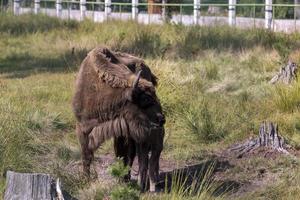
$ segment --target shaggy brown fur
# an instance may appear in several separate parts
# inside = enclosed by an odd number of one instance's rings
[[[78,137],[82,147],[83,164],[84,170],[88,175],[94,151],[107,139],[114,137],[117,142],[115,144],[116,154],[123,154],[119,151],[125,147],[129,148],[126,156],[130,157],[129,165],[132,163],[135,152],[134,147],[136,143],[140,167],[140,173],[139,178],[141,186],[145,185],[148,163],[148,152],[151,151],[150,166],[150,190],[157,180],[159,156],[162,149],[162,143],[164,132],[163,128],[164,118],[160,104],[155,92],[156,78],[142,60],[127,54],[117,53],[112,52],[106,48],[99,47],[91,51],[84,60],[81,66],[76,82],[75,94],[73,100],[73,110],[78,122],[76,128]],[[134,73],[139,68],[143,70],[140,77],[146,77],[149,81],[143,78],[139,79]],[[123,141],[128,142],[126,145]]]

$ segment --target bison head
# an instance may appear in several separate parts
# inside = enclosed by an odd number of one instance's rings
[[[131,100],[133,104],[137,105],[142,112],[148,117],[153,126],[157,126],[161,127],[164,125],[165,121],[165,117],[162,111],[162,108],[158,98],[157,98],[154,85],[150,82],[144,79],[141,79],[141,72],[143,71],[139,71],[133,83],[132,89]]]

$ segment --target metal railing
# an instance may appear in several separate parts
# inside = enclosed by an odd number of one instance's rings
[[[215,25],[216,23],[227,24],[234,26],[245,27],[264,27],[276,31],[284,31],[288,32],[298,30],[298,18],[297,13],[300,9],[300,5],[290,4],[201,4],[203,3],[195,4],[153,3],[139,3],[134,0],[130,3],[111,2],[111,0],[104,0],[101,2],[92,2],[84,0],[77,1],[61,0],[40,0],[26,1],[14,0],[14,13],[18,14],[26,12],[41,12],[47,14],[69,19],[75,19],[82,20],[85,18],[89,18],[95,21],[102,21],[110,19],[123,19],[127,20],[131,19],[146,23],[162,23],[166,21],[174,23],[205,25]],[[151,8],[156,8],[155,12],[149,13]]]

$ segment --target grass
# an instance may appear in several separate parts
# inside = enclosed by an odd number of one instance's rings
[[[9,14],[1,14],[0,19],[0,180],[0,195],[4,192],[5,172],[11,170],[26,172],[45,172],[61,178],[65,189],[81,199],[88,199],[110,195],[111,186],[102,187],[100,183],[89,183],[83,178],[77,165],[80,161],[80,149],[74,132],[75,122],[71,109],[71,101],[76,73],[81,62],[89,50],[98,45],[106,45],[113,49],[127,52],[143,57],[159,79],[158,94],[167,117],[165,143],[162,158],[184,162],[202,162],[204,158],[250,136],[257,134],[259,124],[264,120],[271,120],[279,124],[281,134],[298,149],[300,141],[299,86],[299,80],[287,87],[282,85],[273,86],[267,83],[288,57],[300,62],[299,45],[299,34],[288,35],[259,29],[241,30],[225,26],[207,27],[172,25],[139,25],[134,22],[126,22],[114,21],[98,24],[88,21],[79,23],[74,21],[62,21],[41,15],[37,17],[31,15],[13,16]],[[256,198],[268,191],[272,191],[278,186],[283,193],[275,193],[278,199],[283,199],[287,193],[290,199],[297,199],[300,185],[298,180],[299,164],[282,171],[282,178],[268,187],[260,188],[260,193],[256,191],[239,198]],[[157,195],[157,199],[184,199],[187,195],[179,190],[166,194]],[[243,167],[233,169],[241,174],[240,179],[248,173]],[[98,154],[112,151],[110,142]],[[132,193],[129,188],[120,188],[116,193]],[[205,192],[203,199],[216,198]],[[252,161],[249,165],[254,167],[258,164]],[[227,176],[235,177],[233,172]],[[190,198],[197,198],[194,193]],[[292,168],[291,174],[287,171]]]

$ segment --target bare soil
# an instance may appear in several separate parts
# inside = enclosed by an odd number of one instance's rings
[[[276,170],[276,161],[287,157],[294,159],[300,155],[298,151],[289,148],[290,155],[285,154],[266,147],[262,147],[248,153],[246,153],[241,157],[231,150],[234,145],[226,149],[216,153],[207,160],[201,162],[191,161],[188,163],[182,163],[172,160],[166,160],[162,158],[160,161],[160,181],[158,185],[160,192],[166,188],[170,189],[172,182],[172,175],[180,173],[183,178],[182,179],[186,187],[195,182],[201,183],[205,173],[211,166],[215,166],[212,172],[212,176],[217,185],[214,191],[215,196],[226,193],[229,199],[240,197],[246,194],[263,188],[278,180],[283,170]],[[115,160],[114,155],[110,154],[107,154],[100,157],[96,157],[93,163],[92,169],[96,175],[98,180],[102,181],[105,184],[112,184],[115,180],[108,174],[108,168]],[[137,180],[138,170],[137,158],[133,165],[131,173],[133,182]],[[80,163],[74,163],[71,165],[79,170]]]

